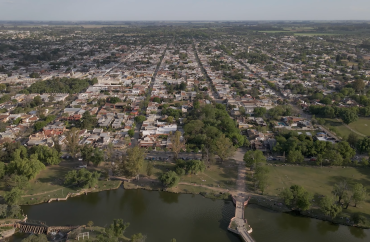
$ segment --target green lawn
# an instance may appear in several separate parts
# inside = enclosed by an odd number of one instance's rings
[[[51,166],[47,166],[45,170],[41,171],[36,178],[30,181],[30,187],[24,191],[22,199],[21,204],[33,204],[38,203],[49,200],[49,198],[62,198],[66,197],[68,193],[74,193],[82,189],[75,187],[65,187],[62,180],[67,172],[74,169],[76,163],[66,161],[62,161],[59,165]],[[96,191],[116,188],[120,183],[120,181],[99,181],[96,189],[91,189],[91,191]],[[3,179],[0,183],[0,195],[3,195],[6,190],[6,185]]]
[[[303,32],[297,33],[297,32],[293,34],[296,36],[322,36],[326,35],[326,36],[330,35],[328,36],[335,35],[340,35],[340,33],[335,33],[325,32],[327,33],[323,32],[325,33],[313,32]]]
[[[349,134],[352,133],[354,133],[344,125],[341,120],[333,119],[331,119],[325,118],[325,127],[329,129],[329,131],[332,126],[335,130],[335,133],[339,136],[343,138],[348,137]]]
[[[350,127],[356,131],[365,135],[370,136],[370,118],[359,118],[357,121],[350,124],[349,125]]]
[[[334,185],[345,179],[349,184],[360,183],[367,187],[370,191],[370,168],[366,168],[358,167],[359,168],[348,167],[344,168],[340,167],[309,167],[292,165],[282,166],[284,165],[275,166],[270,164],[269,186],[266,191],[265,195],[277,196],[281,192],[283,188],[289,187],[294,184],[303,186],[306,190],[315,195],[330,195]],[[368,196],[367,200],[359,204],[356,208],[351,204],[348,209],[343,210],[344,214],[359,212],[364,213],[370,220],[370,196]]]
[[[215,164],[207,165],[205,172],[194,175],[187,175],[181,176],[181,182],[185,182],[205,185],[212,187],[218,187],[229,189],[234,189],[236,184],[237,172],[238,168],[233,161],[228,161],[221,164]],[[152,179],[157,179],[164,172],[174,169],[175,165],[174,163],[165,162],[161,161],[150,161],[154,167],[153,172]],[[141,172],[142,175],[146,176],[146,167],[149,161],[146,160]]]

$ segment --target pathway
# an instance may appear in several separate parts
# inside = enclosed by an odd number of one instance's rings
[[[357,131],[353,129],[348,125],[342,122],[343,125],[353,132],[363,137],[365,137],[367,136],[363,134],[358,132],[359,131]],[[336,120],[341,121],[339,119]]]
[[[233,197],[236,207],[235,213],[235,217],[231,221],[235,222],[237,226],[236,230],[230,230],[239,234],[245,242],[254,242],[253,238],[249,234],[249,230],[251,230],[250,226],[248,227],[247,221],[244,217],[244,209],[250,199],[246,199],[247,195],[246,190],[246,167],[243,158],[245,150],[240,148],[235,152],[233,159],[238,163],[238,167],[237,190],[237,195]],[[230,227],[232,222],[230,222],[229,229]]]

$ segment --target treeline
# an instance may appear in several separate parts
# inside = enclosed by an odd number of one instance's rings
[[[250,53],[246,52],[243,52],[236,54],[235,58],[238,59],[247,59],[249,64],[251,64],[264,63],[268,61],[269,57],[267,55],[259,53],[254,53],[256,52]]]
[[[9,150],[2,151],[1,154],[2,159],[9,162],[6,166],[4,162],[0,162],[0,179],[4,179],[10,191],[6,192],[4,196],[5,202],[9,205],[15,205],[19,203],[24,190],[29,187],[29,181],[35,178],[45,167],[45,165],[56,165],[60,163],[60,149],[59,151],[55,148],[51,148],[47,146],[36,146],[28,149],[18,143],[5,144],[5,147]]]
[[[65,93],[74,94],[79,93],[90,86],[97,83],[97,79],[93,79],[91,80],[87,79],[65,78],[54,78],[54,79],[43,81],[39,81],[33,84],[28,88],[20,92],[25,93],[41,93],[39,94],[48,93]]]
[[[304,162],[304,157],[315,157],[315,161],[317,165],[334,165],[338,166],[345,165],[355,165],[356,163],[352,159],[356,153],[355,151],[347,141],[343,141],[334,144],[330,142],[320,141],[318,140],[314,141],[312,137],[304,134],[297,135],[299,133],[292,131],[285,134],[277,135],[275,138],[277,142],[274,148],[274,152],[276,152],[282,155],[285,154],[286,156],[286,161],[290,163],[300,163]],[[369,164],[365,161],[365,165]]]
[[[355,207],[360,203],[366,200],[368,195],[367,190],[361,183],[355,183],[351,184],[347,183],[347,181],[343,179],[343,180],[334,185],[331,194],[327,196],[323,196],[316,202],[322,213],[329,218],[334,219],[342,213],[343,209],[347,209],[351,204]],[[283,200],[285,204],[293,210],[299,211],[299,212],[308,210],[312,207],[314,200],[314,195],[309,192],[303,187],[299,185],[293,185],[282,190],[282,191],[279,195]],[[357,212],[352,214],[350,218],[354,225],[365,224],[367,223],[367,219],[360,213]]]
[[[335,106],[329,106],[311,105],[309,108],[309,112],[312,114],[327,118],[338,118],[342,119],[344,123],[348,124],[353,122],[357,120],[359,114],[366,114],[369,112],[370,115],[370,110],[367,111],[367,108],[361,107],[362,108],[355,107],[347,108],[343,108]]]

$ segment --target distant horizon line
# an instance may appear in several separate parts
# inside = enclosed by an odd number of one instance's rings
[[[0,18],[0,22],[210,22],[208,21],[217,22],[246,22],[253,21],[253,22],[257,21],[272,22],[272,21],[277,22],[292,22],[290,21],[299,22],[305,22],[309,21],[316,22],[318,21],[323,22],[328,22],[333,21],[338,22],[343,21],[348,22],[346,21],[353,22],[360,22],[369,21],[370,23],[370,19],[357,19],[359,20],[353,19],[344,19],[340,20],[336,19],[328,20],[314,20],[310,19],[304,20],[294,20],[290,19],[284,20],[1,20]]]

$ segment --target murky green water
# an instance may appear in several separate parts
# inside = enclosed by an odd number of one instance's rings
[[[45,221],[49,225],[75,225],[86,224],[90,219],[97,225],[104,226],[110,224],[114,218],[121,218],[131,223],[126,232],[127,237],[139,232],[147,235],[147,242],[166,242],[175,237],[178,242],[228,242],[240,242],[239,237],[227,231],[227,226],[234,213],[234,206],[231,201],[213,201],[198,195],[177,194],[162,192],[138,190],[130,190],[118,189],[71,198],[64,202],[56,202],[31,206],[23,206],[23,210],[27,214],[29,219]],[[246,210],[246,216],[253,229],[252,237],[258,242],[298,242],[308,241],[312,242],[341,241],[370,241],[370,231],[351,228],[344,226],[339,226],[313,219],[272,212],[250,204]]]

